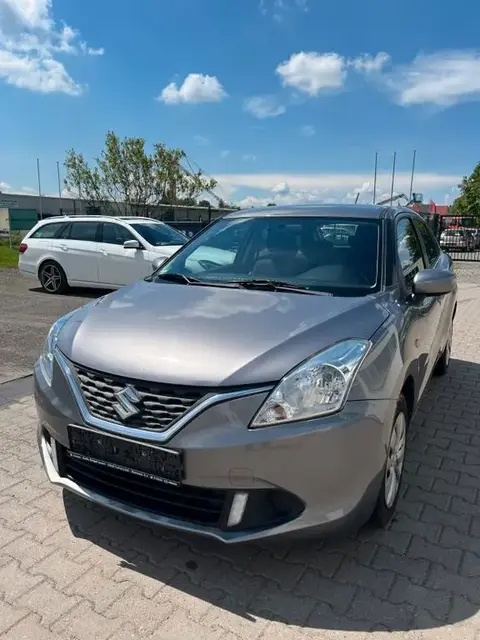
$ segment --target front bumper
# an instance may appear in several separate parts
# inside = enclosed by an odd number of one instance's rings
[[[387,444],[396,402],[385,400],[348,402],[340,414],[295,424],[251,430],[246,427],[266,397],[266,392],[232,399],[211,406],[188,422],[162,446],[183,452],[185,467],[184,482],[177,495],[188,508],[175,517],[144,502],[126,499],[123,493],[97,490],[101,484],[81,481],[58,460],[70,447],[68,425],[91,426],[84,420],[70,385],[59,366],[55,363],[52,387],[48,385],[38,364],[34,372],[36,402],[39,418],[38,441],[43,464],[51,482],[105,507],[154,524],[210,536],[227,543],[250,541],[285,534],[313,533],[323,535],[359,527],[372,512],[381,486]],[[189,516],[189,509],[199,496],[220,496],[224,502],[222,516],[213,523]],[[234,509],[242,511],[240,520],[230,517]],[[143,436],[139,429],[138,440]],[[121,484],[121,472],[117,478]]]

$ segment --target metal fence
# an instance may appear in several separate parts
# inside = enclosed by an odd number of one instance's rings
[[[179,231],[185,235],[189,239],[198,233],[210,223],[207,221],[165,221],[165,223]]]
[[[430,222],[442,249],[449,254],[455,260],[480,262],[480,218],[475,216],[433,216]]]

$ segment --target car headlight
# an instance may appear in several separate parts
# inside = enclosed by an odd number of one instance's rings
[[[350,339],[334,345],[302,363],[285,376],[267,398],[255,416],[250,426],[254,428],[308,419],[337,412],[343,407],[356,374],[371,345],[369,341],[358,339]]]
[[[75,310],[58,319],[51,327],[45,342],[43,351],[40,357],[40,365],[45,378],[48,384],[52,384],[53,371],[54,351],[60,332],[69,319],[75,314],[77,310]]]

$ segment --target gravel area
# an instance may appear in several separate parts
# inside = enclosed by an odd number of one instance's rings
[[[16,269],[0,269],[0,383],[30,374],[34,363],[38,357],[51,324],[59,317],[105,292],[98,290],[74,290],[68,295],[50,295],[43,292],[36,281],[22,277]]]

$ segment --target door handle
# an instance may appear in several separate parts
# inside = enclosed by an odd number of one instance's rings
[[[101,251],[102,255],[107,256],[109,255],[107,251],[103,249],[101,249]]]
[[[60,245],[60,248],[64,251],[68,251],[68,249],[67,245]]]

